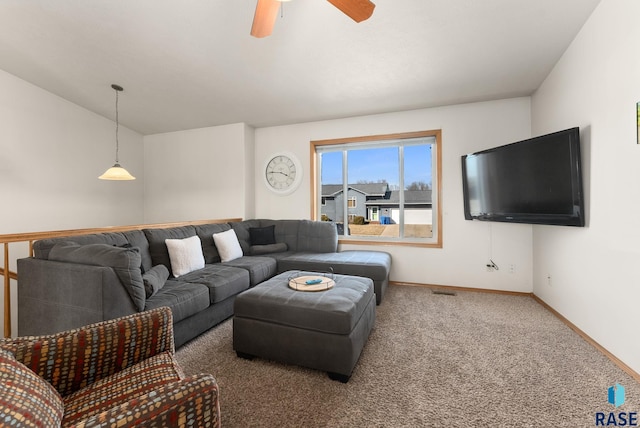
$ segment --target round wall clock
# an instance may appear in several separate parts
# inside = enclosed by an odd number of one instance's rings
[[[286,152],[281,152],[273,155],[267,159],[264,169],[263,175],[267,188],[276,193],[281,195],[285,195],[293,192],[300,184],[302,177],[302,166],[296,157],[292,153]]]

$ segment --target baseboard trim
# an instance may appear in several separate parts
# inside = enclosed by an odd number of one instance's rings
[[[518,296],[527,296],[533,298],[536,302],[542,306],[565,324],[614,363],[618,367],[633,378],[636,382],[640,383],[640,374],[634,370],[580,329],[534,293],[509,291],[490,289],[466,287],[449,286],[419,283],[395,281],[389,281],[389,285],[399,285],[428,288],[435,290],[458,291],[488,293]]]
[[[428,288],[435,290],[460,291],[472,292],[489,293],[508,295],[521,296],[532,296],[534,293],[524,292],[520,292],[500,290],[466,287],[450,286],[430,284],[418,283],[395,281],[389,281],[389,285],[399,285]]]

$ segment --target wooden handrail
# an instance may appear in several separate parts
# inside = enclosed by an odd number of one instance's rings
[[[9,270],[8,271],[8,275],[10,279],[17,280],[17,273],[13,271]],[[0,276],[4,276],[5,274],[5,269],[0,267]]]
[[[98,233],[117,232],[123,232],[135,230],[163,228],[178,227],[190,225],[197,225],[219,223],[237,222],[243,220],[240,218],[229,218],[227,219],[219,219],[201,220],[181,222],[160,223],[120,226],[114,226],[95,228],[77,229],[6,234],[0,234],[0,242],[4,247],[4,262],[0,269],[0,274],[4,279],[4,337],[11,337],[11,302],[10,279],[17,280],[18,274],[9,270],[9,243],[29,242],[29,255],[33,256],[33,243],[38,240],[45,239],[74,236]]]
[[[5,311],[4,318],[4,333],[5,337],[11,337],[11,323],[10,290],[10,275],[5,274],[5,270],[9,271],[9,243],[4,243],[4,262],[3,266],[4,286],[4,307]]]

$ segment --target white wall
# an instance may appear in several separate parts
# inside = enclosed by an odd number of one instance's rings
[[[543,84],[532,98],[532,132],[536,135],[574,126],[580,126],[585,170],[585,192],[587,196],[587,228],[572,228],[535,226],[533,230],[534,292],[578,327],[636,371],[640,373],[640,351],[638,309],[640,298],[640,272],[637,267],[640,256],[640,192],[640,145],[636,144],[635,105],[640,99],[640,51],[637,44],[640,39],[640,2],[633,0],[603,0]],[[550,286],[547,277],[550,273],[552,279]]]
[[[143,181],[117,182],[98,180],[98,176],[115,162],[115,123],[0,70],[0,201],[0,234],[131,224],[141,223],[143,216]],[[120,127],[120,161],[134,176],[143,177],[143,157],[142,136],[124,127]],[[27,256],[27,247],[10,245],[10,269],[16,271],[14,258]],[[12,285],[12,307],[16,307],[16,289]],[[16,331],[16,309],[12,314],[13,331]],[[113,96],[113,91],[106,85],[106,96]],[[3,316],[0,325],[3,330]]]
[[[351,137],[438,129],[442,129],[443,173],[443,249],[393,246],[382,247],[343,245],[344,249],[380,249],[390,252],[393,258],[391,280],[396,281],[531,292],[532,288],[531,225],[495,224],[464,220],[463,209],[460,157],[464,154],[530,137],[530,98],[518,98],[506,100],[352,118],[256,129],[255,150],[255,162],[257,171],[273,153],[284,150],[294,153],[304,165],[304,177],[301,185],[292,195],[280,196],[269,191],[264,184],[260,173],[256,174],[255,184],[256,202],[256,218],[310,218],[310,141]],[[501,267],[500,271],[488,273],[485,266],[490,256]],[[515,271],[510,274],[509,265],[514,265]]]
[[[243,124],[228,125],[144,136],[145,171],[145,196],[144,201],[145,223],[152,223],[238,217],[245,218],[253,217],[254,211],[253,181],[254,177],[253,152],[253,129]]]

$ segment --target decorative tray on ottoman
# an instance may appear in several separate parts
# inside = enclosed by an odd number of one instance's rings
[[[289,278],[288,285],[291,288],[297,291],[315,292],[328,290],[334,287],[335,283],[332,274],[328,275],[320,274],[318,275],[311,275],[293,276]]]

